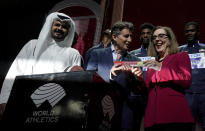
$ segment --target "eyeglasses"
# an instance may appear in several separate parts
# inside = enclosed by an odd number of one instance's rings
[[[168,37],[168,35],[166,34],[158,34],[160,35],[156,36],[155,35],[151,37],[152,42],[153,41],[156,40],[157,36],[159,40],[163,40],[163,39]]]

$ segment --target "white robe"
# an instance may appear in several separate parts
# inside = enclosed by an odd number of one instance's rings
[[[75,27],[74,22],[70,19],[66,20],[71,24],[68,35],[65,38],[63,42],[57,43],[52,39],[51,34],[51,29],[52,23],[57,17],[58,19],[58,15],[62,15],[67,17],[70,18],[70,17],[65,15],[61,13],[56,12],[49,15],[42,29],[38,39],[29,41],[21,50],[15,59],[10,68],[6,76],[1,90],[0,99],[0,104],[5,103],[7,103],[16,76],[23,75],[28,75],[39,74],[52,73],[63,72],[67,69],[68,72],[73,66],[81,66],[81,62],[82,58],[78,51],[77,50],[70,47],[72,43],[75,30]]]
[[[36,40],[32,40],[26,44],[22,49],[15,59],[10,68],[7,74],[3,83],[3,84],[0,97],[0,104],[3,103],[7,103],[13,84],[16,76],[21,75],[25,75],[40,74],[49,73],[64,72],[64,71],[67,67],[71,67],[66,71],[69,71],[72,67],[76,65],[80,66],[81,64],[81,56],[78,51],[72,48],[60,48],[56,45],[52,45],[44,52],[43,52],[38,61],[34,67],[34,63],[35,63],[33,54],[36,42]]]

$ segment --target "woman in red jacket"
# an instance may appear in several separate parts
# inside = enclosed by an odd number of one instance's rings
[[[146,74],[146,78],[145,83],[148,88],[149,92],[149,96],[144,121],[144,126],[146,131],[192,131],[192,125],[194,122],[192,115],[187,102],[184,94],[184,90],[189,88],[191,83],[191,65],[189,57],[186,52],[178,52],[178,44],[175,36],[171,28],[167,27],[158,26],[153,32],[152,39],[148,49],[148,55],[156,58],[156,60],[150,60],[143,63],[148,69]]]

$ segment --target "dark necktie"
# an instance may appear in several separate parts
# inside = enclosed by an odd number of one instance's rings
[[[116,61],[120,61],[121,59],[121,53],[120,55],[118,52]]]

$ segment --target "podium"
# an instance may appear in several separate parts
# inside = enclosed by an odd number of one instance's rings
[[[10,125],[5,128],[24,129],[59,129],[63,130],[70,131],[108,130],[116,130],[116,128],[119,128],[120,120],[120,101],[117,97],[115,90],[112,85],[104,82],[101,77],[99,77],[97,73],[93,71],[81,71],[77,72],[73,72],[55,73],[35,75],[21,76],[17,76],[14,83],[1,123],[1,127],[5,125]]]

